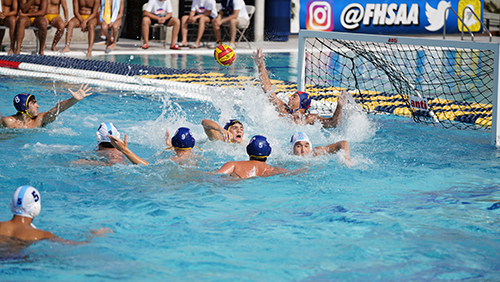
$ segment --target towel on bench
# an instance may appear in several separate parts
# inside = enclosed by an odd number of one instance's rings
[[[116,21],[120,9],[121,1],[122,0],[103,0],[105,1],[101,1],[101,12],[100,17],[101,21],[105,22],[108,24]]]

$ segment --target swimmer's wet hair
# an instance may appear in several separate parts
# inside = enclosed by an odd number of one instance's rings
[[[99,145],[105,148],[114,148],[114,146],[109,142],[101,142]]]

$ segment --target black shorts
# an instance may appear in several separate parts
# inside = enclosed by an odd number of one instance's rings
[[[154,19],[151,19],[151,25],[154,25],[159,23],[158,20]],[[171,18],[170,18],[164,22],[163,25],[166,25],[164,26],[168,25],[169,22]]]

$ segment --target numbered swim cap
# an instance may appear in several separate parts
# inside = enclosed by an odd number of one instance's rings
[[[185,127],[180,127],[171,139],[172,146],[176,149],[190,149],[194,147],[195,145],[195,140],[191,133],[190,129]]]
[[[110,138],[106,135],[111,135],[119,139],[120,138],[120,134],[116,128],[112,123],[101,123],[96,133],[96,139],[98,144],[102,143],[103,142],[110,142]]]
[[[266,159],[271,153],[272,150],[268,141],[266,137],[259,135],[255,135],[250,141],[246,148],[247,152],[248,155],[252,158],[262,159]]]
[[[31,97],[35,98],[34,95],[29,94],[25,93],[22,93],[15,96],[13,101],[14,105],[18,112],[25,113],[27,113],[29,99]]]
[[[300,109],[304,109],[306,110],[310,107],[311,103],[311,99],[309,94],[305,92],[299,91],[295,92],[299,95],[300,99]]]
[[[32,219],[39,215],[41,208],[41,199],[40,194],[34,187],[28,186],[20,186],[15,192],[11,201],[11,212],[15,215],[32,218]]]
[[[306,134],[302,132],[296,132],[291,138],[289,145],[289,154],[293,154],[294,147],[297,142],[302,141],[308,142],[310,147],[312,148],[312,144]]]
[[[237,124],[237,123],[242,125],[242,124],[239,120],[235,119],[231,119],[231,121],[230,119],[228,123],[226,123],[226,125],[224,127],[225,130],[229,130],[229,129],[232,125]]]

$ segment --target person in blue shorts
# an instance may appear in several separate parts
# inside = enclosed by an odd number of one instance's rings
[[[93,89],[88,87],[88,83],[86,86],[83,82],[78,91],[74,92],[70,89],[68,89],[73,97],[67,100],[62,101],[46,112],[39,113],[39,106],[34,95],[25,93],[19,94],[14,97],[14,105],[18,112],[15,115],[2,117],[0,119],[0,127],[15,128],[30,128],[43,127],[54,121],[57,117],[60,114],[75,104],[91,94],[89,92]]]
[[[343,107],[347,101],[347,92],[343,91],[339,96],[337,106],[333,115],[334,116],[328,118],[313,114],[307,112],[311,104],[311,96],[307,93],[298,91],[289,97],[288,104],[279,99],[274,91],[272,91],[273,86],[269,77],[263,60],[264,56],[260,47],[254,53],[253,58],[258,69],[260,77],[261,86],[265,93],[269,95],[270,102],[274,105],[280,116],[288,117],[297,124],[313,124],[317,122],[320,122],[324,128],[328,128],[337,127],[341,120]]]
[[[246,178],[258,176],[265,177],[290,172],[287,170],[282,168],[270,166],[266,162],[268,157],[271,153],[272,149],[266,137],[259,135],[254,135],[250,141],[246,149],[250,159],[246,161],[231,161],[224,164],[220,169],[215,172],[218,174],[225,174],[237,178]]]
[[[194,146],[195,148],[195,139],[192,134],[189,128],[184,127],[180,127],[171,139],[168,130],[166,132],[166,144],[170,147],[166,149],[174,148],[175,155],[170,158],[174,161],[178,162],[186,160],[191,157],[191,151]],[[150,163],[139,157],[134,153],[127,147],[127,136],[126,134],[123,141],[116,137],[112,135],[108,135],[111,143],[115,148],[121,152],[134,164],[140,164],[147,165]]]
[[[212,26],[216,40],[218,45],[222,44],[221,29],[221,25],[229,25],[230,31],[230,39],[229,46],[235,50],[236,46],[235,42],[237,33],[237,27],[246,25],[250,19],[247,11],[245,1],[243,0],[221,0],[220,3],[221,5],[217,17],[212,20]]]
[[[202,124],[203,128],[209,139],[209,140],[214,141],[219,140],[224,142],[235,143],[242,143],[243,139],[244,129],[243,124],[238,119],[233,119],[229,120],[223,128],[218,124],[214,121],[207,119],[203,119]]]
[[[33,225],[32,221],[40,214],[41,208],[41,196],[38,190],[30,186],[22,186],[17,188],[10,203],[10,208],[13,214],[12,220],[0,222],[0,241],[6,242],[4,241],[15,239],[26,241],[35,241],[47,239],[69,244],[82,244],[86,242],[80,242],[67,240],[57,237],[51,232],[38,229]],[[114,233],[110,228],[101,228],[97,230],[90,230],[91,234],[97,236],[101,236],[106,233]]]

